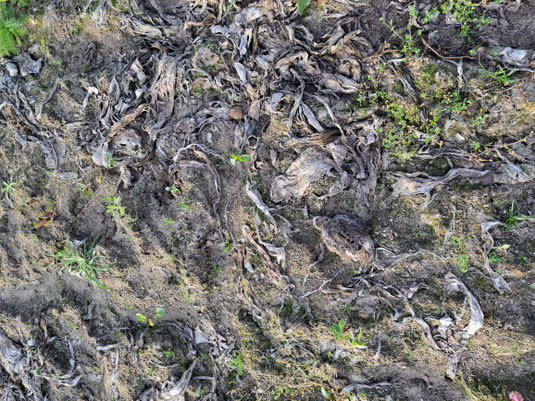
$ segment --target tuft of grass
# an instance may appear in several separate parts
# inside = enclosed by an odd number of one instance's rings
[[[515,208],[515,202],[513,201],[508,211],[508,216],[504,223],[506,231],[511,231],[515,228],[520,228],[524,223],[535,222],[535,217],[530,216],[522,214],[518,212],[517,208]]]
[[[498,66],[498,69],[496,71],[492,72],[486,69],[480,65],[481,67],[481,73],[483,78],[490,79],[494,81],[503,86],[507,86],[517,81],[516,79],[512,79],[511,76],[518,70],[514,69],[505,68],[502,66]]]
[[[22,45],[22,39],[26,34],[26,29],[25,27],[27,19],[26,15],[18,13],[14,7],[14,5],[23,6],[27,6],[27,3],[23,1],[11,1],[9,5],[7,1],[0,1],[0,57],[7,57],[13,55],[18,54],[17,46]]]
[[[109,268],[103,261],[105,257],[97,254],[96,249],[96,245],[98,241],[98,235],[88,248],[84,240],[83,249],[77,248],[68,238],[62,249],[57,252],[55,256],[58,263],[62,265],[62,271],[65,267],[70,271],[93,282],[103,288],[107,288],[104,284],[100,282],[97,276],[97,272],[109,270]]]

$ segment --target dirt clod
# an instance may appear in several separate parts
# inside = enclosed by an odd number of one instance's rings
[[[235,120],[239,120],[243,118],[243,111],[241,107],[237,106],[234,106],[230,108],[230,114],[231,118]]]

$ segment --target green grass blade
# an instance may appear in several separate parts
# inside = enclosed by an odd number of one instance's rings
[[[298,12],[301,16],[302,15],[305,9],[310,5],[311,1],[312,0],[298,0]]]

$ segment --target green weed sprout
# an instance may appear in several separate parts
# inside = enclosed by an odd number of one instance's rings
[[[462,237],[452,236],[450,240],[454,247],[454,259],[458,265],[460,271],[464,273],[468,272],[469,268],[469,262],[468,249],[465,241]]]
[[[244,363],[241,351],[237,351],[234,355],[234,357],[228,364],[234,369],[236,373],[236,377],[238,377],[242,375],[244,371]]]
[[[353,346],[355,346],[358,348],[363,349],[367,348],[366,344],[362,341],[363,335],[364,333],[362,328],[361,328],[358,335],[356,339],[352,336],[354,335],[350,335],[349,338]]]
[[[162,350],[162,354],[167,358],[170,358],[175,357],[175,352],[171,350]]]
[[[178,204],[178,206],[185,209],[186,210],[190,210],[191,208],[191,207],[188,202],[191,202],[187,196],[186,198],[181,201],[182,202]]]
[[[177,195],[179,191],[179,187],[175,184],[174,184],[171,186],[165,187],[165,190],[169,192],[173,195]]]
[[[225,247],[224,252],[227,253],[232,251],[234,247],[234,244],[228,240],[225,240],[218,245],[220,245]]]
[[[359,333],[356,340],[351,330],[346,327],[345,319],[340,319],[339,323],[331,326],[330,330],[334,335],[336,339],[340,340],[342,339],[349,340],[354,347],[361,349],[365,349],[367,348],[366,344],[362,341],[363,335],[363,329],[360,329]]]
[[[165,190],[169,192],[176,198],[178,198],[178,195],[181,191],[179,187],[175,184],[171,185],[173,186],[169,186],[165,187]],[[187,194],[183,196],[178,206],[187,210],[191,209],[190,205],[188,204],[191,202]]]
[[[338,324],[332,325],[330,329],[331,331],[337,339],[341,339],[343,336],[345,329],[345,320],[343,319],[341,319]]]
[[[175,224],[177,222],[171,218],[163,218],[163,220],[164,224],[171,225]]]
[[[153,319],[156,320],[156,319],[161,317],[165,314],[165,310],[159,307],[155,309],[153,313],[152,313],[147,316],[143,314],[139,313],[136,314],[137,319],[141,322],[146,322],[152,327],[154,326],[154,322]]]
[[[231,154],[230,157],[229,161],[231,164],[231,165],[235,166],[237,161],[243,162],[250,161],[251,159],[251,155],[247,154],[240,154],[240,152],[237,153],[239,154]]]
[[[3,188],[1,189],[1,193],[7,193],[7,195],[15,190],[16,188],[17,183],[11,179],[8,181],[3,183]]]
[[[110,153],[106,153],[105,156],[106,157],[105,164],[107,168],[112,168],[116,166],[117,165],[117,161]]]
[[[121,217],[125,214],[125,209],[121,204],[122,199],[121,197],[109,196],[102,199],[108,202],[108,204],[106,210],[107,213],[112,213],[113,217],[117,219]]]
[[[104,284],[100,282],[97,276],[97,272],[109,270],[108,266],[101,261],[106,257],[97,254],[95,249],[98,239],[98,235],[89,247],[87,247],[85,241],[82,250],[76,248],[74,244],[68,239],[62,249],[55,254],[56,260],[63,266],[62,270],[66,267],[69,271],[73,271],[80,276],[86,278],[101,287],[106,288]]]
[[[222,269],[221,270],[221,266],[214,262],[210,262],[208,263],[214,266],[214,270],[215,274],[219,277],[220,274]]]

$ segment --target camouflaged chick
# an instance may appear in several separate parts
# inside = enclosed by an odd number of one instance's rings
[[[338,255],[343,259],[347,261],[359,263],[368,263],[374,260],[374,246],[373,242],[360,222],[345,215],[339,214],[332,218],[318,216],[313,219],[314,227],[321,231],[321,235],[323,242],[328,250]]]

